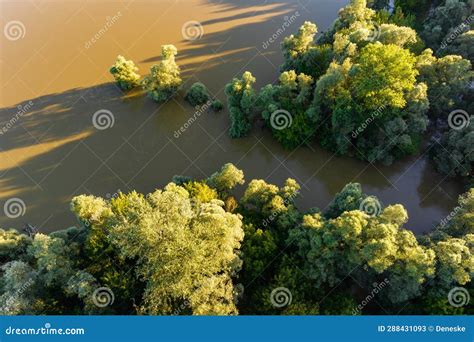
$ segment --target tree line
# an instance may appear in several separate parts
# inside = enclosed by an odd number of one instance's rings
[[[121,193],[110,199],[87,195],[76,196],[71,202],[71,209],[78,219],[76,226],[46,235],[38,233],[22,234],[15,230],[0,230],[1,293],[0,306],[3,314],[150,314],[173,315],[298,314],[472,314],[472,306],[451,306],[448,291],[461,285],[474,296],[471,279],[474,269],[474,188],[462,195],[452,215],[429,234],[417,237],[406,227],[408,213],[401,204],[383,206],[376,197],[364,194],[359,183],[350,183],[343,188],[325,210],[314,208],[307,211],[300,211],[295,204],[300,187],[294,179],[288,179],[281,187],[256,178],[249,182],[241,198],[234,198],[232,190],[245,184],[243,172],[230,163],[206,179],[193,179],[178,175],[165,187],[146,195],[135,192]],[[274,290],[283,288],[292,299],[281,305],[275,303]],[[104,304],[97,292],[100,288],[108,291],[108,300]],[[374,300],[361,305],[375,288],[379,290]]]

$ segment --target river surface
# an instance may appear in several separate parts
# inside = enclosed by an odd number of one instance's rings
[[[224,87],[228,81],[249,69],[257,79],[257,88],[276,81],[282,58],[279,45],[283,37],[292,33],[306,20],[315,21],[320,31],[327,28],[347,1],[329,0],[303,1],[137,1],[116,2],[104,1],[48,1],[2,2],[0,10],[2,29],[11,21],[21,21],[20,37],[1,36],[1,56],[0,126],[9,128],[0,137],[0,209],[11,199],[20,199],[25,205],[19,214],[6,216],[0,211],[0,227],[21,229],[25,223],[36,225],[41,232],[49,232],[75,225],[75,218],[68,209],[72,196],[84,193],[110,197],[119,191],[137,191],[147,193],[168,183],[173,175],[182,174],[204,179],[229,161],[244,170],[247,181],[258,177],[281,186],[287,177],[295,178],[303,187],[297,203],[301,208],[326,207],[336,193],[348,182],[360,182],[365,192],[379,197],[384,204],[401,203],[408,209],[410,219],[406,227],[418,233],[430,230],[453,209],[462,186],[436,173],[425,155],[408,158],[391,166],[373,165],[350,158],[337,157],[315,145],[292,151],[284,150],[265,129],[255,128],[248,138],[233,140],[226,135],[229,124],[227,111],[195,114],[195,109],[182,100],[184,92],[164,105],[158,105],[138,92],[124,94],[112,83],[108,69],[119,53],[136,62],[143,76],[158,59],[161,44],[174,44],[178,50],[177,61],[181,67],[185,90],[196,81],[204,82],[214,96],[225,102]],[[99,130],[92,125],[93,113],[103,109],[113,113],[114,123],[109,129]],[[198,21],[204,29],[192,40],[183,39],[182,27],[188,21]],[[197,119],[176,139],[175,133],[194,115]],[[291,22],[282,34],[277,32],[285,22]],[[275,42],[267,42],[274,34]]]

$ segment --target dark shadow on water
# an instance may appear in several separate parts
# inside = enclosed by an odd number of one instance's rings
[[[201,39],[187,42],[187,48],[179,50],[178,60],[181,65],[184,82],[183,89],[176,97],[165,104],[156,104],[140,91],[124,93],[112,83],[72,90],[31,99],[33,106],[8,132],[0,137],[0,206],[10,197],[20,197],[26,204],[26,214],[16,219],[0,216],[0,227],[21,228],[26,221],[40,227],[41,232],[55,231],[74,224],[75,220],[68,207],[72,197],[83,193],[106,197],[120,191],[136,190],[145,193],[167,184],[175,174],[183,174],[198,178],[205,178],[229,161],[244,170],[247,181],[259,177],[280,186],[288,177],[295,178],[302,186],[302,195],[298,202],[302,208],[318,207],[324,209],[335,195],[347,182],[361,182],[366,193],[377,195],[385,204],[403,203],[410,213],[409,229],[419,232],[426,230],[436,220],[446,215],[454,204],[459,190],[452,182],[443,182],[441,176],[431,172],[431,166],[424,158],[418,163],[409,158],[388,167],[372,165],[349,158],[338,157],[314,145],[293,151],[286,151],[273,139],[268,131],[256,128],[248,138],[233,140],[227,134],[229,123],[227,110],[217,113],[211,111],[200,114],[192,124],[185,126],[189,119],[196,116],[196,109],[183,101],[184,92],[193,82],[200,81],[207,85],[211,93],[224,102],[223,88],[228,81],[249,69],[257,78],[257,88],[276,80],[282,59],[278,41],[259,53],[262,42],[266,40],[280,27],[285,15],[301,9],[301,14],[284,35],[292,33],[306,20],[317,21],[320,28],[327,27],[333,20],[336,10],[326,13],[325,1],[303,2],[308,11],[296,1],[280,2],[267,10],[255,10],[255,15],[248,14],[263,3],[259,1],[210,1],[206,5],[218,16],[231,9],[245,9],[245,14],[231,16],[232,21],[265,15],[267,20],[233,26],[215,33],[205,29],[220,21],[229,19],[216,18],[203,23],[205,32]],[[103,131],[94,127],[92,119],[95,112],[107,109],[113,116],[113,125]],[[16,114],[17,106],[0,109],[0,121],[2,126]],[[448,195],[421,201],[440,182]],[[155,62],[159,56],[150,56],[141,62]],[[175,138],[177,131],[184,127],[185,131]]]

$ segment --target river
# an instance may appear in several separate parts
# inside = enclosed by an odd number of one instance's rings
[[[21,229],[25,223],[36,225],[41,232],[49,232],[75,225],[75,219],[68,207],[72,196],[84,193],[110,197],[117,192],[135,190],[146,193],[163,186],[177,173],[204,179],[229,161],[244,170],[247,181],[258,177],[281,186],[287,177],[295,178],[303,187],[297,203],[301,208],[326,207],[336,193],[348,182],[360,182],[365,192],[379,197],[383,204],[401,203],[408,209],[410,219],[406,227],[418,233],[428,231],[451,211],[462,189],[461,185],[436,173],[425,155],[407,158],[391,166],[373,165],[350,158],[337,157],[315,145],[292,151],[284,150],[265,129],[255,128],[248,138],[233,140],[226,135],[229,123],[227,111],[198,113],[182,99],[184,92],[164,105],[158,105],[138,92],[123,94],[112,82],[108,70],[119,53],[136,62],[143,76],[158,59],[161,44],[174,44],[178,50],[177,62],[181,66],[185,90],[196,81],[203,82],[214,96],[225,102],[224,87],[229,80],[249,69],[257,79],[257,88],[276,81],[282,59],[279,44],[284,37],[296,31],[305,20],[315,21],[320,31],[327,28],[347,1],[329,0],[305,1],[183,1],[59,2],[53,1],[5,2],[0,3],[2,28],[11,21],[20,21],[20,37],[1,36],[1,58],[0,127],[8,127],[0,136],[0,203],[2,207],[11,199],[20,199],[24,206],[17,215],[0,215],[0,227]],[[93,113],[105,109],[113,114],[113,127],[99,131],[92,124]],[[188,39],[183,38],[183,24],[195,21],[202,25],[202,31]],[[193,116],[197,118],[178,138],[174,133]],[[276,32],[288,21],[283,34]]]

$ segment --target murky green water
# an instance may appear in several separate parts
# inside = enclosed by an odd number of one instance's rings
[[[408,227],[417,232],[427,231],[449,213],[462,189],[460,185],[435,173],[425,155],[406,159],[391,166],[372,165],[352,159],[338,157],[315,146],[288,152],[272,139],[268,131],[256,127],[247,139],[231,140],[226,133],[229,124],[227,111],[202,113],[177,139],[174,134],[196,111],[179,97],[161,106],[138,93],[123,95],[110,81],[108,69],[119,53],[138,63],[143,75],[158,58],[161,44],[171,43],[177,46],[186,90],[196,80],[205,83],[215,97],[225,101],[223,87],[231,78],[249,69],[256,77],[258,88],[277,79],[279,66],[282,60],[278,42],[299,27],[306,20],[315,21],[320,29],[326,29],[335,18],[337,11],[346,1],[319,0],[315,1],[190,1],[67,3],[49,2],[1,3],[2,25],[11,20],[20,20],[26,28],[25,37],[11,42],[2,35],[0,121],[2,127],[16,115],[19,119],[0,138],[0,203],[2,207],[8,199],[19,198],[25,203],[26,209],[23,216],[12,218],[0,215],[0,227],[20,228],[27,222],[38,226],[43,233],[74,225],[75,220],[69,209],[69,201],[74,195],[86,193],[110,197],[119,190],[149,192],[164,185],[177,173],[202,178],[207,176],[229,161],[245,171],[246,179],[261,178],[280,186],[287,177],[295,178],[302,186],[302,195],[298,202],[301,207],[326,207],[335,194],[348,182],[361,182],[366,192],[378,196],[384,204],[401,203],[408,209],[410,217]],[[101,108],[110,111],[114,117],[113,127],[98,131],[92,124],[92,115]],[[184,23],[194,20],[203,24],[203,37],[192,41],[183,39],[181,29]],[[275,43],[264,44],[292,15],[297,17]],[[31,108],[24,114],[18,114],[17,105],[28,103]],[[89,42],[105,25],[96,42]]]

